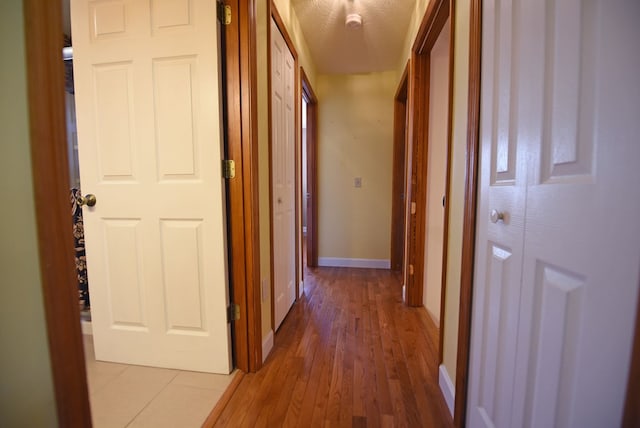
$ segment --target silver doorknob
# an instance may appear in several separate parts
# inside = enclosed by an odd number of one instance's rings
[[[82,206],[86,206],[91,207],[95,206],[95,205],[97,201],[96,196],[93,194],[86,194],[88,195],[78,197],[78,204]]]
[[[504,221],[504,213],[498,211],[494,209],[491,211],[490,218],[492,223],[496,223],[499,221]]]

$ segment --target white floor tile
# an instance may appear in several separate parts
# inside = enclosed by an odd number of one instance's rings
[[[178,427],[185,428],[200,428],[223,393],[215,390],[174,384],[170,384],[136,417],[129,427],[170,428]]]
[[[160,393],[170,382],[176,376],[177,372],[173,370],[136,366],[129,366],[116,378],[90,397],[92,414],[95,422],[102,421],[118,426],[124,426],[135,418],[138,413]]]

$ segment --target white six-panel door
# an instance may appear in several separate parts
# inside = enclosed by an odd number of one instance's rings
[[[273,248],[274,290],[274,311],[275,329],[279,327],[295,300],[295,102],[295,66],[294,59],[273,18],[271,24],[271,66],[272,134],[272,166]]]
[[[473,307],[468,419],[470,427],[620,427],[626,387],[640,273],[640,140],[640,50],[636,47],[640,36],[640,3],[632,0],[540,2],[509,0],[483,1],[483,29],[480,178]],[[492,209],[505,217],[492,223]]]
[[[96,194],[97,206],[84,209],[85,231],[95,352],[96,359],[181,369],[225,373],[231,370],[229,330],[225,313],[228,299],[223,188],[221,176],[221,131],[219,94],[216,2],[208,0],[121,0],[105,1],[73,0],[71,4],[80,166],[83,192]]]

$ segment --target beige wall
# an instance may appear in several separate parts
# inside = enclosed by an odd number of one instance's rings
[[[395,70],[390,72],[350,75],[319,75],[317,89],[319,101],[318,166],[319,246],[319,257],[388,260],[390,253],[393,108],[393,99],[396,88]],[[362,187],[357,189],[354,185],[354,177],[362,177]]]
[[[446,190],[446,178],[449,99],[449,21],[447,21],[431,52],[430,65],[430,80],[428,166],[426,208],[427,215],[426,222],[423,302],[426,309],[439,324],[441,314],[442,268],[444,236],[444,224],[445,216],[442,200]]]
[[[264,339],[271,331],[271,306],[270,279],[271,273],[269,183],[270,172],[269,167],[269,124],[268,113],[269,109],[268,76],[267,64],[269,60],[268,55],[267,36],[270,25],[270,18],[268,14],[268,6],[269,0],[256,0],[257,33],[257,58],[258,70],[257,81],[258,127],[259,187],[260,237],[260,259],[262,292],[262,334]],[[313,63],[297,17],[291,4],[291,0],[274,0],[274,4],[286,27],[286,30],[294,44],[298,57],[298,63],[304,70],[315,90],[316,73]]]
[[[4,0],[0,5],[0,56],[3,60],[0,72],[0,127],[2,134],[0,138],[0,200],[4,201],[0,224],[0,325],[0,427],[51,427],[57,425],[55,405],[40,279],[29,147],[27,99],[25,76],[22,4],[21,0]]]
[[[464,199],[464,189],[467,121],[469,34],[470,8],[469,0],[455,1],[455,28],[453,32],[455,41],[454,69],[453,117],[450,190],[449,201],[449,234],[448,238],[447,275],[444,321],[444,338],[443,363],[453,383],[455,384],[460,290],[460,272]],[[414,14],[402,55],[396,70],[396,85],[398,84],[407,61],[420,24],[428,4],[428,0],[417,0]]]

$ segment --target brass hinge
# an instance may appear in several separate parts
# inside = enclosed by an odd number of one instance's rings
[[[409,264],[409,275],[414,275],[414,266],[411,264]]]
[[[218,1],[217,5],[218,9],[217,11],[218,19],[222,24],[227,25],[231,24],[231,20],[232,16],[231,7],[230,5],[224,5],[223,1]]]
[[[411,202],[410,208],[410,212],[412,215],[416,214],[417,208],[416,202]]]
[[[240,309],[239,305],[235,304],[231,304],[227,309],[227,319],[229,323],[233,321],[236,321],[240,319]]]
[[[223,172],[223,177],[226,179],[231,179],[235,177],[235,164],[234,160],[223,160],[222,166]]]

